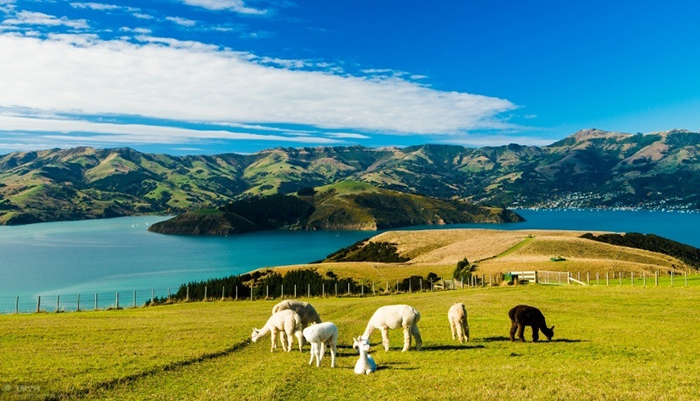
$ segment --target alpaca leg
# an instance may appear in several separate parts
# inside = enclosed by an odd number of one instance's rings
[[[292,348],[293,348],[294,336],[292,333],[286,333],[287,341],[287,352],[291,352]]]
[[[271,352],[274,352],[274,350],[276,347],[276,330],[272,329],[274,330],[271,330]]]
[[[510,330],[510,339],[513,343],[515,340],[515,336],[517,328],[517,323],[513,322]]]
[[[525,342],[524,333],[525,325],[518,324],[518,338],[519,338],[521,342]]]
[[[301,331],[297,331],[295,334],[295,335],[297,338],[299,346],[299,351],[302,352],[303,352],[302,348],[304,337],[303,339],[303,335]]]
[[[330,347],[331,359],[331,367],[335,367],[335,360],[337,352],[337,345],[334,343],[332,343]]]
[[[311,354],[309,362],[309,366],[310,365],[314,362],[313,361],[315,355],[316,345],[318,344],[314,343],[311,343]]]
[[[320,364],[325,354],[325,350],[326,346],[325,342],[322,342],[320,345],[320,350],[319,355],[317,359],[317,367],[321,365]]]
[[[539,328],[536,326],[532,326],[533,336],[533,342],[538,342],[539,340]]]
[[[464,336],[467,342],[469,341],[469,338],[470,336],[468,323],[465,320],[463,330]]]
[[[454,340],[456,339],[456,335],[455,324],[453,321],[450,321],[450,326],[452,335],[452,339]],[[457,331],[458,333],[458,330]]]
[[[411,327],[411,333],[414,338],[415,338],[416,344],[416,349],[420,351],[422,348],[422,339],[418,326],[414,323]]]
[[[411,343],[411,330],[408,326],[403,329],[404,333],[404,343],[403,347],[402,352],[408,351],[410,349]]]
[[[386,327],[382,327],[384,328],[381,328],[382,339],[382,343],[385,350],[386,351],[388,351],[390,348],[390,344],[388,336],[388,328]]]

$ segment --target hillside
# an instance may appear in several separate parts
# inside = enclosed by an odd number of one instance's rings
[[[425,276],[431,272],[445,278],[451,278],[457,262],[465,258],[477,264],[476,275],[496,275],[510,271],[532,270],[567,271],[576,274],[604,274],[635,273],[639,278],[644,271],[648,276],[659,270],[664,275],[672,271],[694,270],[698,269],[669,254],[605,243],[583,237],[584,232],[568,231],[530,230],[440,229],[442,230],[391,231],[380,234],[352,247],[350,256],[362,247],[374,243],[392,244],[398,256],[409,260],[401,263],[380,263],[376,261],[346,261],[354,258],[338,258],[335,253],[322,263],[279,267],[274,270],[281,273],[299,269],[313,269],[322,274],[332,271],[337,277],[380,282],[402,280],[411,276]],[[564,261],[551,261],[556,256],[564,257]]]
[[[304,191],[291,195],[273,195],[245,198],[216,209],[208,209],[186,212],[169,220],[149,226],[149,231],[166,234],[211,235],[226,235],[279,228],[310,230],[376,230],[407,226],[483,222],[510,222],[523,220],[519,215],[504,209],[475,206],[464,202],[443,200],[382,189],[360,182],[345,181]]]
[[[545,147],[512,145],[474,149],[450,145],[425,145],[402,148],[371,149],[358,146],[302,148],[277,148],[250,155],[176,156],[141,153],[128,148],[114,149],[77,148],[13,153],[0,157],[0,224],[18,224],[45,221],[108,217],[141,213],[175,213],[209,207],[217,207],[246,196],[293,192],[305,187],[317,187],[345,180],[366,182],[381,188],[445,199],[466,199],[478,204],[532,207],[623,207],[679,209],[700,209],[700,156],[700,133],[677,130],[646,134],[623,134],[592,129],[584,130]]]

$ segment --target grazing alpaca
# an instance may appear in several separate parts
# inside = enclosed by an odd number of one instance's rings
[[[309,364],[311,365],[315,356],[316,360],[317,366],[318,368],[325,353],[326,345],[330,349],[331,359],[331,367],[335,367],[335,361],[337,350],[338,329],[337,329],[336,325],[330,322],[315,324],[308,327],[303,330],[303,336],[311,345],[311,358]]]
[[[519,341],[525,342],[524,333],[525,326],[531,326],[533,333],[533,341],[536,342],[539,340],[539,331],[540,329],[550,342],[554,334],[553,330],[554,326],[547,328],[545,318],[539,309],[525,305],[518,305],[510,310],[508,314],[511,320],[512,324],[510,331],[510,337],[511,341],[515,341],[515,334],[517,329]]]
[[[404,331],[404,345],[402,351],[408,351],[411,344],[411,337],[414,337],[416,341],[416,348],[421,351],[422,345],[422,341],[417,324],[420,319],[420,313],[410,306],[406,305],[392,305],[381,307],[374,313],[370,320],[362,337],[368,341],[374,330],[379,329],[382,334],[382,344],[387,352],[390,347],[388,336],[388,329],[394,329],[402,327]]]
[[[302,328],[307,327],[311,324],[316,323],[322,323],[321,319],[314,307],[310,304],[306,302],[291,300],[284,300],[275,305],[272,310],[272,315],[283,310],[292,310],[300,315],[302,324]]]
[[[356,364],[354,369],[354,373],[359,374],[368,374],[372,373],[376,371],[376,364],[372,357],[368,353],[370,349],[370,345],[368,340],[359,336],[357,339],[353,338],[353,348],[357,348],[360,352],[360,356]]]
[[[302,349],[302,342],[301,319],[299,315],[295,312],[290,310],[283,310],[272,315],[268,320],[264,327],[259,330],[253,327],[253,332],[251,336],[252,341],[255,342],[260,338],[271,332],[271,353],[276,347],[276,338],[278,331],[283,350],[287,352],[291,351],[293,344],[293,336],[297,337],[300,352]],[[285,345],[284,336],[286,335],[287,342]]]
[[[453,341],[457,337],[460,343],[463,343],[465,339],[469,342],[469,328],[467,318],[467,312],[464,303],[456,303],[448,310],[448,319],[450,323]]]

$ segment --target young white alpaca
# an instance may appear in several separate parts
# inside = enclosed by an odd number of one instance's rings
[[[335,367],[335,361],[337,350],[338,329],[337,329],[336,325],[330,322],[315,324],[308,327],[303,330],[303,336],[311,345],[311,357],[309,363],[311,365],[315,356],[317,366],[318,368],[325,353],[326,345],[330,349],[331,359],[331,367]]]
[[[271,332],[271,353],[276,347],[276,338],[278,331],[283,350],[287,352],[291,351],[293,344],[293,337],[297,337],[300,352],[302,349],[302,342],[301,319],[299,315],[295,312],[290,310],[283,310],[271,316],[263,328],[259,330],[253,327],[251,338],[254,343],[260,338]],[[285,343],[284,335],[286,335],[287,342]]]
[[[467,312],[464,303],[456,303],[451,306],[448,312],[448,318],[451,328],[453,340],[457,338],[461,344],[465,341],[469,341],[469,329],[467,317]]]
[[[376,364],[374,360],[368,353],[370,349],[370,345],[368,340],[359,336],[357,339],[353,338],[353,348],[359,348],[360,356],[354,368],[354,373],[359,374],[368,374],[372,373],[376,371]]]
[[[284,300],[275,305],[272,310],[272,315],[283,310],[292,310],[300,315],[302,323],[302,328],[306,327],[314,323],[322,323],[320,317],[314,307],[310,304],[306,302],[291,300]]]
[[[421,350],[422,346],[422,339],[417,324],[420,319],[420,313],[410,306],[406,305],[391,305],[378,308],[370,320],[362,337],[368,341],[374,330],[379,329],[382,334],[382,344],[387,352],[390,347],[388,336],[388,330],[402,327],[404,331],[404,345],[402,351],[408,351],[411,345],[411,337],[415,338],[417,350]]]

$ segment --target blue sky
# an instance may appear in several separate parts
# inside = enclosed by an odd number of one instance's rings
[[[582,129],[592,127],[621,132],[649,132],[679,128],[700,131],[700,32],[697,28],[700,2],[604,1],[569,2],[555,1],[399,1],[178,0],[122,1],[0,0],[0,152],[84,145],[99,147],[129,146],[145,151],[179,154],[234,152],[247,153],[278,146],[328,146],[358,144],[366,146],[403,146],[426,143],[451,143],[474,147],[512,143],[544,145]]]

